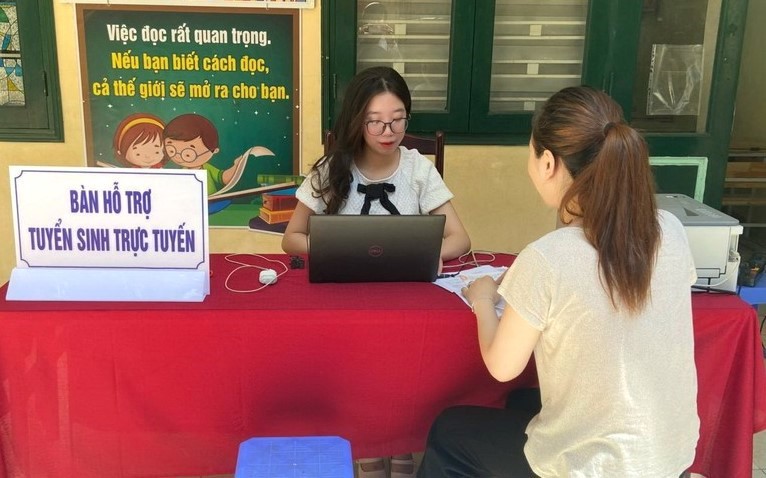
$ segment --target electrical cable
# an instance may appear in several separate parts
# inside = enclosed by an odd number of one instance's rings
[[[258,254],[235,253],[224,256],[226,261],[238,265],[235,269],[230,272],[226,278],[224,285],[227,290],[236,293],[249,293],[259,291],[272,284],[276,283],[279,277],[280,277],[289,271],[289,267],[281,261],[268,258]],[[270,268],[244,262],[234,259],[237,256],[256,257],[264,260],[270,263],[276,263],[282,266],[283,271],[278,273],[269,283],[263,284],[259,287],[254,289],[242,290],[233,289],[229,285],[229,281],[234,274],[243,269],[255,268],[264,271],[269,270]]]
[[[736,291],[725,290],[717,288],[730,280],[734,275],[739,273],[739,268],[731,267],[731,269],[724,275],[722,279],[715,283],[704,285],[697,285],[699,284],[692,285],[692,289],[711,292],[722,293],[726,293],[736,295]],[[740,259],[740,254],[734,251],[730,251],[729,262],[737,262],[739,265]]]
[[[455,277],[467,267],[478,267],[481,265],[493,263],[496,258],[495,252],[480,250],[472,250],[456,258],[458,262],[457,264],[445,264],[442,268],[444,273],[440,274],[437,278],[442,278]],[[448,272],[453,269],[458,267],[458,270],[454,272]]]

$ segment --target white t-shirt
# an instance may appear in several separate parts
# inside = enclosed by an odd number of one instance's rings
[[[525,453],[534,472],[541,477],[631,477],[676,478],[693,462],[699,430],[696,401],[697,389],[692,322],[690,285],[696,281],[696,273],[683,226],[671,213],[659,210],[662,238],[652,278],[651,299],[636,317],[615,310],[599,280],[597,251],[587,242],[581,227],[565,227],[554,231],[531,244],[521,252],[502,282],[499,292],[511,307],[527,322],[542,333],[534,351],[542,399],[542,410],[528,425]]]
[[[346,215],[360,214],[364,203],[365,194],[357,191],[357,184],[388,183],[395,185],[395,191],[388,193],[388,198],[402,215],[427,214],[451,200],[453,196],[431,161],[424,157],[416,150],[411,150],[400,146],[400,158],[398,168],[390,177],[373,181],[362,175],[355,165],[351,167],[352,178],[348,197],[337,213]],[[326,205],[322,198],[317,197],[312,185],[314,170],[297,189],[296,198],[317,214],[324,214]],[[391,214],[376,200],[371,202],[370,215],[384,215]],[[323,167],[322,176],[326,178],[327,165]]]

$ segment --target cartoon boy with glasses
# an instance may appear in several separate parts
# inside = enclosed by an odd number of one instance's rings
[[[231,181],[238,163],[243,157],[237,158],[231,168],[222,170],[210,164],[210,160],[219,150],[219,138],[217,130],[213,124],[203,116],[195,114],[183,114],[173,119],[164,128],[164,145],[167,156],[176,164],[187,169],[204,169],[207,173],[207,195],[213,194]]]

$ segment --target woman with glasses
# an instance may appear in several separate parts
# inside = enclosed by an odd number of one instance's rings
[[[308,250],[308,219],[313,214],[438,214],[447,216],[441,251],[441,261],[453,259],[467,252],[470,248],[469,237],[450,201],[453,196],[432,163],[417,151],[400,146],[405,134],[411,109],[411,96],[405,80],[391,67],[372,67],[357,74],[351,81],[345,94],[341,110],[333,130],[335,141],[328,154],[319,159],[296,192],[299,201],[282,239],[282,248],[289,254],[306,254]],[[391,478],[414,478],[415,468],[412,453],[391,457]],[[359,460],[358,478],[383,478],[387,476],[382,457]]]
[[[345,94],[341,110],[333,130],[335,141],[330,151],[316,163],[296,193],[299,202],[287,227],[281,246],[288,254],[306,254],[308,250],[308,218],[314,214],[438,214],[447,216],[441,252],[442,262],[455,258],[471,249],[469,237],[450,201],[453,196],[432,163],[417,151],[400,146],[406,130],[411,109],[411,96],[405,80],[391,67],[372,67],[357,74],[351,81]]]

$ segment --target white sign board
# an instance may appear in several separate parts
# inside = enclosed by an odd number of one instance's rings
[[[64,277],[87,279],[98,282],[106,277],[128,277],[145,282],[146,289],[115,294],[104,284],[86,284],[96,291],[84,297],[80,291],[77,297],[39,297],[43,292],[33,294],[37,300],[197,300],[180,298],[172,290],[165,294],[159,292],[145,293],[157,287],[156,281],[161,281],[163,287],[179,273],[189,277],[203,277],[209,282],[209,244],[206,175],[204,171],[170,170],[28,167],[10,166],[10,176],[17,265],[9,285],[9,297],[15,277],[30,276],[25,270],[37,270],[45,273],[31,273],[37,281],[54,276],[57,283]],[[58,291],[63,284],[54,284]],[[92,272],[104,271],[100,276]],[[206,282],[205,295],[210,283]]]

